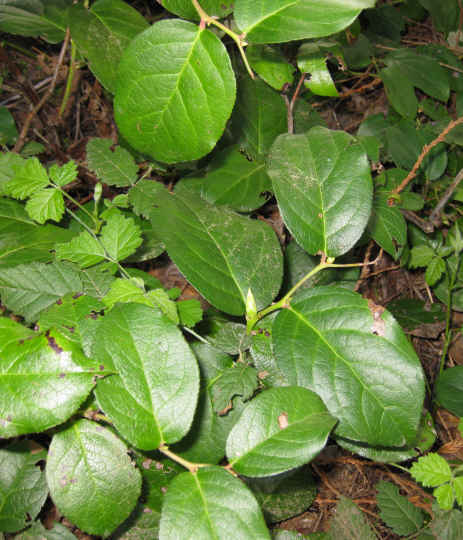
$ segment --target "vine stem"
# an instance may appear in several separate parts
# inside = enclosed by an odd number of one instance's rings
[[[219,22],[216,18],[211,16],[207,14],[199,4],[198,0],[192,0],[193,5],[201,19],[200,27],[204,28],[206,26],[213,25],[221,30],[231,38],[236,44],[240,53],[244,63],[247,71],[252,79],[255,79],[255,76],[250,66],[245,53],[244,48],[247,44],[247,42],[243,40],[243,36],[236,33],[231,30],[226,26]]]
[[[72,87],[74,77],[75,69],[76,47],[74,42],[71,38],[71,54],[68,75],[64,94],[60,108],[58,116],[61,118],[66,108],[68,102]]]
[[[173,461],[180,464],[192,473],[195,474],[198,470],[200,468],[211,466],[210,464],[196,463],[191,462],[187,460],[176,454],[169,449],[167,445],[163,444],[157,449],[162,453]]]

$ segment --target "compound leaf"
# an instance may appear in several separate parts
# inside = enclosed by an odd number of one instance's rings
[[[170,444],[179,440],[188,432],[194,415],[199,386],[199,375],[196,360],[177,327],[157,309],[139,304],[117,304],[104,318],[99,331],[99,338],[92,356],[105,366],[113,364],[120,375],[120,380],[111,378],[98,385],[96,395],[107,415],[112,419],[122,435],[138,448],[151,450],[164,443]]]
[[[235,100],[235,80],[229,57],[223,43],[211,32],[186,21],[170,19],[158,22],[133,40],[122,57],[114,106],[116,121],[122,134],[134,148],[158,160],[169,163],[192,160],[202,157],[212,149],[223,132]]]
[[[82,419],[54,435],[50,445],[46,469],[47,480],[52,498],[59,510],[73,523],[86,532],[106,537],[123,521],[127,518],[134,507],[141,491],[141,474],[128,457],[128,447],[109,430],[90,421]],[[108,481],[108,471],[111,471],[111,481]]]
[[[374,6],[374,0],[331,0],[327,2],[321,2],[317,0],[236,0],[234,14],[237,25],[246,35],[246,40],[255,43],[275,43],[326,36],[338,32],[351,24],[363,9]]]
[[[259,309],[269,305],[280,289],[282,275],[282,256],[277,237],[269,226],[261,222],[240,216],[230,210],[212,205],[189,190],[179,188],[173,196],[166,190],[157,194],[157,207],[152,211],[151,218],[156,232],[166,246],[167,252],[185,276],[211,304],[225,312],[234,315],[242,315],[245,311],[246,297],[249,287],[252,291]]]
[[[235,478],[222,468],[218,467],[200,468],[196,474],[186,472],[179,475],[173,479],[165,496],[160,526],[159,540],[169,540],[173,538],[185,538],[185,531],[194,531],[195,538],[202,540],[229,540],[231,530],[234,539],[259,540],[270,540],[270,536],[260,509],[252,493],[239,479]]]
[[[369,220],[372,202],[372,184],[368,160],[362,145],[358,143],[346,132],[332,131],[322,127],[315,127],[304,134],[296,135],[288,134],[279,136],[272,147],[269,158],[268,169],[284,222],[300,246],[313,255],[322,252],[329,256],[335,257],[346,253],[359,239]]]
[[[281,387],[267,390],[255,398],[245,409],[229,435],[226,449],[229,462],[235,471],[246,476],[257,477],[274,475],[302,465],[313,459],[323,448],[332,429],[336,423],[336,419],[332,417],[319,397],[309,390],[299,387]]]
[[[424,375],[416,354],[400,327],[390,314],[383,308],[365,300],[358,294],[345,289],[327,286],[307,290],[298,295],[291,303],[290,307],[280,312],[274,322],[272,331],[274,347],[278,366],[288,379],[289,384],[302,386],[317,392],[333,416],[340,420],[334,434],[344,438],[377,446],[398,447],[414,444],[421,417],[421,410],[424,397]]]
[[[407,536],[414,533],[422,527],[424,519],[422,510],[413,505],[406,497],[400,495],[398,487],[389,482],[382,481],[377,484],[378,495],[377,500],[381,519],[397,534],[401,536]]]
[[[45,479],[45,475],[35,463],[44,457],[40,453],[33,455],[28,448],[27,442],[23,441],[6,447],[0,450],[0,469],[2,473],[0,477],[0,531],[12,533],[24,528],[30,520],[35,519],[47,497],[48,491]]]
[[[22,344],[12,343],[3,350],[0,362],[0,436],[6,438],[28,433],[40,432],[64,422],[74,413],[91,391],[95,382],[96,368],[83,355],[78,348],[56,333],[50,333],[49,337],[40,336],[27,340]]]
[[[88,166],[104,183],[118,187],[131,186],[136,182],[138,168],[131,154],[125,149],[119,146],[112,150],[111,149],[114,143],[111,139],[104,139],[94,138],[89,141],[86,147]]]

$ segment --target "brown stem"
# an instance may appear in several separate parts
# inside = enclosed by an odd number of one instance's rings
[[[440,200],[435,207],[430,216],[429,220],[432,225],[436,225],[436,221],[437,221],[440,213],[450,199],[460,183],[463,179],[463,169],[461,169],[450,186],[449,186]]]
[[[304,81],[306,77],[307,73],[303,72],[299,80],[294,93],[290,102],[286,95],[285,97],[285,102],[287,106],[287,115],[288,133],[293,134],[294,132],[294,121],[293,112],[296,101],[298,97]]]
[[[66,50],[67,50],[70,38],[70,33],[69,28],[66,31],[65,37],[55,69],[51,83],[47,91],[36,105],[30,112],[27,117],[17,141],[12,151],[19,153],[24,146],[26,137],[33,119],[51,96],[55,88],[60,68],[62,66]]]

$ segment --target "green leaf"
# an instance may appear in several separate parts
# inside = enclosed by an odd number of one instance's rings
[[[237,355],[249,348],[250,344],[250,339],[246,332],[246,325],[236,322],[213,310],[207,310],[205,317],[197,329],[203,337],[207,338],[208,342],[215,348],[226,353],[233,355]]]
[[[146,179],[142,179],[133,187],[129,190],[129,201],[132,205],[136,214],[143,216],[148,219],[150,218],[151,211],[157,206],[158,194],[164,192],[165,188],[162,183],[155,181]]]
[[[102,229],[101,233],[100,240],[107,254],[112,261],[122,261],[134,252],[141,245],[143,240],[141,235],[141,231],[132,218],[126,217],[118,211],[113,213],[107,218],[106,223]]]
[[[275,142],[270,152],[268,167],[268,173],[272,180],[275,193],[284,222],[300,246],[313,255],[321,252],[331,257],[342,255],[354,246],[368,222],[370,215],[372,200],[372,185],[368,161],[362,146],[345,132],[333,131],[320,127],[315,127],[303,135],[281,135]]]
[[[64,422],[75,412],[91,391],[95,383],[96,367],[81,353],[79,349],[58,334],[52,332],[48,338],[41,336],[28,340],[21,344],[13,343],[4,349],[0,361],[0,437],[11,437],[23,434],[40,432]]]
[[[374,196],[372,212],[368,225],[368,231],[375,242],[395,259],[397,260],[407,242],[407,227],[405,219],[400,210],[397,206],[391,206],[387,203],[391,195],[384,191],[377,191]]]
[[[13,152],[6,152],[4,153],[0,153],[0,194],[4,194],[3,193],[4,184],[10,180],[15,176],[17,170],[21,169],[26,162],[21,156]]]
[[[463,507],[463,476],[462,478],[461,476],[454,479],[453,484],[456,500],[460,507]]]
[[[62,166],[59,166],[55,164],[51,166],[49,170],[49,174],[50,178],[55,185],[62,187],[74,181],[77,177],[78,172],[77,165],[72,159]]]
[[[452,474],[449,465],[446,460],[436,453],[430,453],[425,456],[419,458],[418,461],[413,464],[410,470],[410,473],[414,479],[426,487],[435,487],[450,481],[452,478]]]
[[[291,85],[294,79],[293,74],[295,70],[293,66],[289,63],[279,49],[266,45],[251,45],[246,48],[246,55],[252,68],[265,82],[276,90],[281,91],[287,85]]]
[[[188,327],[193,328],[196,324],[200,322],[203,316],[203,311],[200,302],[196,299],[190,299],[181,301],[177,303],[178,314],[180,321],[180,325]]]
[[[138,168],[132,155],[124,148],[117,146],[112,151],[111,148],[114,144],[111,139],[103,139],[93,138],[88,143],[86,149],[88,166],[97,176],[100,180],[106,184],[121,187],[134,185],[137,179]]]
[[[53,529],[45,529],[45,528],[40,521],[35,521],[30,528],[15,537],[16,540],[76,540],[76,536],[73,535],[69,529],[60,523],[54,523]]]
[[[242,538],[248,540],[271,540],[260,509],[254,497],[248,488],[239,480],[220,467],[200,468],[196,474],[186,472],[179,475],[172,481],[165,496],[160,526],[159,540],[167,540],[173,538],[184,538],[186,531],[194,531],[195,538],[203,540],[229,540],[231,530],[234,538]]]
[[[140,494],[141,486],[141,477],[127,453],[129,448],[109,430],[83,418],[54,435],[50,445],[46,469],[47,480],[53,501],[63,515],[83,531],[93,534],[107,536],[123,521],[129,516]],[[111,481],[108,481],[108,471],[111,471]]]
[[[103,365],[114,364],[120,375],[120,379],[112,377],[98,385],[96,396],[106,414],[113,420],[115,425],[122,435],[138,448],[149,450],[157,448],[160,444],[177,442],[189,431],[193,417],[198,395],[199,377],[197,363],[182,335],[175,325],[158,310],[137,304],[118,304],[107,314],[99,330],[99,337],[93,356]]]
[[[242,396],[242,400],[245,401],[251,398],[258,385],[257,374],[257,370],[243,363],[235,362],[233,366],[223,371],[221,375],[216,379],[211,388],[213,407],[215,412],[219,412],[225,409],[235,396]]]
[[[121,0],[97,0],[88,11],[82,4],[73,5],[69,13],[71,36],[83,56],[87,58],[91,70],[100,82],[112,93],[116,92],[117,76],[117,70],[123,53],[133,38],[148,27],[148,23],[137,10]]]
[[[163,0],[162,6],[169,11],[183,18],[199,21],[200,18],[191,1],[192,0]],[[222,18],[230,14],[233,10],[233,3],[228,0],[201,0],[200,5],[207,14],[218,18]]]
[[[0,294],[2,302],[6,307],[15,313],[24,317],[29,322],[37,319],[39,313],[51,305],[66,294],[80,292],[83,286],[79,272],[70,266],[62,263],[47,264],[36,262],[24,264],[11,268],[0,269]]]
[[[423,324],[430,324],[445,320],[445,315],[440,304],[436,303],[427,306],[425,302],[417,299],[404,298],[388,303],[387,307],[402,327],[412,330]]]
[[[263,511],[265,519],[269,523],[274,523],[279,522],[300,514],[310,507],[316,496],[317,492],[316,484],[308,466],[303,468],[291,471],[288,473],[262,478],[246,479],[247,484],[253,492]]]
[[[445,271],[446,267],[444,259],[440,257],[433,257],[429,263],[425,274],[425,278],[427,283],[431,286],[435,285]]]
[[[69,242],[64,243],[60,243],[55,246],[55,255],[58,260],[68,260],[77,264],[82,268],[93,266],[105,259],[104,249],[98,240],[87,231],[83,231]]]
[[[144,290],[139,287],[134,280],[116,278],[111,284],[110,289],[103,299],[104,304],[110,309],[117,303],[136,303],[143,304],[154,307],[154,303],[148,299]]]
[[[310,89],[312,93],[322,96],[333,97],[338,97],[339,95],[327,66],[327,58],[331,48],[339,49],[339,45],[335,43],[325,42],[311,42],[302,44],[298,52],[297,61],[299,69],[302,73],[306,73],[310,74],[310,79],[305,82],[306,87]]]
[[[281,134],[287,132],[287,110],[282,96],[263,82],[258,80],[254,81],[247,77],[239,80],[237,102],[232,119],[232,127],[241,146],[252,159],[264,159],[276,137]]]
[[[235,315],[242,315],[245,311],[246,297],[249,287],[253,292],[259,309],[269,305],[279,291],[282,274],[282,257],[278,240],[274,232],[267,224],[239,216],[230,210],[211,205],[189,190],[178,190],[174,196],[166,190],[157,194],[158,208],[154,209],[151,215],[154,228],[165,245],[169,255],[185,276],[211,304],[225,312]]]
[[[69,242],[74,235],[73,231],[49,224],[43,226],[39,226],[31,220],[25,211],[23,205],[13,200],[0,198],[0,267],[11,267],[35,261],[44,262],[51,261],[54,257],[51,252],[56,242]]]
[[[434,489],[433,494],[436,498],[438,504],[441,509],[446,510],[450,510],[454,507],[455,498],[452,486],[451,484],[444,484]]]
[[[30,196],[35,192],[49,185],[49,178],[46,170],[36,157],[28,159],[22,166],[15,166],[15,175],[4,186],[5,193],[17,199],[24,199]]]
[[[376,540],[376,536],[372,531],[364,515],[356,504],[351,500],[342,495],[336,507],[336,511],[331,522],[330,533],[330,537],[337,540]]]
[[[168,293],[162,289],[154,289],[156,290],[149,291],[146,296],[151,301],[153,305],[159,307],[164,314],[175,324],[179,324],[179,317],[176,303],[172,301],[169,297]]]
[[[416,532],[423,526],[424,516],[422,510],[416,507],[405,497],[399,494],[399,488],[390,482],[380,481],[377,485],[378,494],[377,501],[380,511],[380,517],[385,522],[388,527],[392,528],[395,533],[401,536],[407,536]]]
[[[410,252],[409,268],[424,267],[428,265],[435,256],[435,252],[430,246],[424,245],[413,246]]]
[[[290,386],[266,390],[250,402],[228,436],[226,451],[229,461],[234,470],[240,474],[253,477],[269,476],[289,470],[311,461],[323,448],[336,421],[328,412],[320,398],[314,393],[304,388]]]
[[[383,308],[365,300],[358,294],[345,289],[330,287],[318,287],[301,292],[291,303],[290,308],[280,311],[273,325],[273,343],[279,369],[284,373],[290,384],[302,386],[318,393],[333,416],[340,420],[334,434],[344,438],[377,446],[399,447],[415,443],[424,395],[424,375],[416,354],[400,327],[390,314]]]
[[[162,20],[133,39],[123,56],[120,64],[117,90],[114,104],[116,121],[122,134],[134,148],[158,160],[170,163],[197,159],[210,152],[223,132],[235,102],[235,81],[229,57],[223,44],[212,32],[185,21],[177,20]]]
[[[392,106],[404,117],[414,119],[418,108],[418,102],[414,92],[415,86],[430,96],[444,102],[448,100],[450,91],[449,78],[445,70],[439,65],[438,61],[430,56],[418,53],[414,50],[409,48],[402,48],[389,54],[385,59],[387,67],[380,71],[379,75],[383,80],[388,98]]]
[[[12,533],[24,528],[30,521],[35,519],[47,498],[48,492],[44,473],[36,465],[39,460],[43,459],[43,453],[32,454],[25,440],[0,449],[0,469],[2,473],[0,477],[0,531]]]
[[[0,352],[10,344],[16,342],[30,338],[37,334],[33,331],[19,323],[16,322],[11,319],[1,315],[0,320]]]
[[[1,106],[0,109],[0,145],[12,145],[17,141],[18,133],[14,119],[12,115],[7,107]]]
[[[463,513],[456,509],[450,511],[446,511],[439,508],[437,504],[433,504],[432,510],[435,518],[430,523],[430,529],[438,540],[458,540],[463,537]]]
[[[28,37],[36,37],[41,36],[48,41],[52,43],[57,43],[63,40],[65,31],[68,6],[71,4],[71,0],[48,0],[44,1],[38,0],[2,0],[0,7],[0,31],[12,34],[17,34]]]
[[[457,0],[452,0],[441,3],[437,3],[432,0],[419,0],[419,3],[431,14],[433,22],[437,30],[448,34],[449,31],[458,29],[459,4]]]
[[[266,172],[264,161],[251,161],[239,151],[237,145],[224,150],[211,162],[205,175],[201,177],[187,178],[181,181],[181,185],[185,188],[191,189],[199,193],[202,198],[215,205],[226,205],[239,212],[250,212],[262,206],[269,198],[268,193],[271,189],[271,182]]]
[[[374,0],[330,0],[329,4],[315,0],[236,0],[234,14],[237,25],[246,35],[246,40],[255,43],[276,43],[325,36],[336,33],[350,25],[363,9],[374,6]]]
[[[44,224],[48,219],[58,222],[62,219],[65,209],[64,201],[62,193],[58,189],[52,188],[48,188],[46,189],[42,189],[32,194],[30,198],[27,202],[25,208],[29,216],[40,224]]]
[[[463,366],[457,366],[446,369],[440,374],[435,384],[435,397],[440,405],[459,417],[463,417],[463,402],[462,398],[463,386]]]

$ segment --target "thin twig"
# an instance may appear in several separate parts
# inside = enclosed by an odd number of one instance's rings
[[[432,149],[439,143],[444,141],[449,132],[455,128],[459,124],[463,123],[463,116],[451,121],[441,133],[430,143],[424,146],[421,153],[415,163],[412,169],[405,179],[392,191],[393,194],[397,194],[401,192],[415,177],[420,166],[425,158]],[[393,198],[388,200],[391,206],[395,203]]]
[[[451,184],[447,189],[442,197],[435,207],[430,215],[429,220],[432,224],[436,226],[440,213],[448,202],[457,188],[460,183],[463,179],[463,169],[461,169]]]
[[[286,95],[284,96],[287,107],[287,115],[288,133],[293,135],[294,131],[294,121],[293,112],[296,101],[298,97],[304,81],[306,77],[307,73],[302,73],[297,85],[294,93],[290,102]]]
[[[15,146],[14,145],[13,151],[19,153],[24,146],[26,137],[31,123],[33,119],[51,96],[55,88],[60,68],[61,68],[70,38],[69,27],[66,31],[65,36],[53,77],[50,85],[47,91],[36,105],[30,112],[27,117]]]

